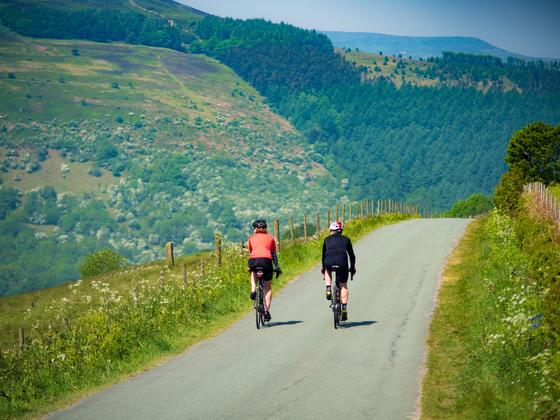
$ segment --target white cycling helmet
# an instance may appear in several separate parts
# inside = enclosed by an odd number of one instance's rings
[[[333,231],[342,231],[343,229],[343,223],[340,221],[335,221],[330,224],[330,230]]]

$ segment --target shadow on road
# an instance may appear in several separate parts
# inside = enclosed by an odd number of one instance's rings
[[[378,323],[378,321],[358,321],[354,322],[344,322],[340,324],[340,327],[343,328],[349,328],[363,326],[367,326]]]
[[[271,322],[266,325],[270,327],[289,325],[293,325],[303,323],[303,321],[295,320],[291,320],[293,321],[289,321]]]

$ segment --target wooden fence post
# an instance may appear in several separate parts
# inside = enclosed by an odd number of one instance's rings
[[[185,264],[183,264],[182,271],[182,287],[184,291],[186,289],[187,281],[187,265]]]
[[[215,235],[215,248],[216,264],[218,267],[221,266],[221,249],[222,241],[221,234],[217,233]]]
[[[173,242],[169,241],[170,242],[167,242],[165,246],[166,252],[166,259],[168,267],[170,268],[174,266],[174,257]]]
[[[276,219],[274,221],[274,234],[276,241],[276,249],[278,253],[280,250],[280,230],[279,221],[280,220]]]
[[[352,206],[352,202],[350,202],[349,205],[349,215],[348,220],[351,221],[352,219],[352,212],[353,214],[352,210],[353,210]]]
[[[201,259],[200,262],[200,274],[202,278],[205,276],[205,266],[204,259]]]
[[[139,300],[139,294],[138,285],[136,282],[134,290],[134,300],[135,306],[138,306]]]
[[[335,221],[339,220],[339,206],[337,203],[335,213],[336,218],[335,216]]]
[[[318,212],[316,214],[316,227],[315,236],[318,238],[320,235],[321,228],[320,225],[320,216]]]
[[[363,219],[364,219],[364,204],[362,201],[360,204],[360,218]]]
[[[19,339],[18,346],[20,351],[22,351],[24,346],[25,338],[24,333],[24,329],[23,327],[19,327]]]
[[[307,219],[306,214],[303,215],[304,239],[307,240],[308,238],[307,223]]]
[[[290,217],[290,232],[292,244],[295,240],[295,230],[294,226],[293,217]]]
[[[65,316],[63,320],[64,322],[64,326],[66,331],[70,330],[69,329],[69,320],[68,316]]]
[[[329,228],[330,224],[330,209],[331,208],[327,209],[326,221],[327,229]]]

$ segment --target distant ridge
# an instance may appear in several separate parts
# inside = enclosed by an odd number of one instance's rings
[[[401,54],[406,57],[421,58],[442,56],[443,51],[471,53],[496,56],[504,60],[508,57],[513,57],[526,60],[540,60],[550,61],[554,59],[524,56],[497,47],[478,38],[468,37],[425,37],[388,35],[376,33],[350,32],[322,31],[320,32],[328,36],[335,47],[342,48],[360,49],[362,51],[377,53],[381,51],[388,55],[396,55]]]

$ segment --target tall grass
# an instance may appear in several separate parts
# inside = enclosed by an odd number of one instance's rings
[[[20,416],[29,413],[40,413],[62,401],[93,387],[108,383],[164,354],[180,351],[190,344],[219,330],[250,308],[248,278],[246,267],[247,256],[241,253],[239,247],[224,248],[222,255],[222,266],[208,263],[203,277],[190,271],[185,285],[180,268],[135,267],[125,270],[129,286],[123,290],[112,287],[105,276],[86,282],[80,281],[70,286],[71,292],[44,309],[40,316],[51,321],[46,326],[37,322],[33,327],[23,349],[9,348],[0,352],[0,417]],[[276,290],[298,274],[320,261],[322,237],[307,241],[299,240],[292,244],[285,241],[281,244],[280,261],[285,274],[274,284]],[[378,226],[403,220],[409,217],[404,215],[387,215],[350,222],[345,233],[356,240]]]
[[[438,307],[431,326],[429,344],[428,369],[423,388],[422,409],[424,418],[522,419],[531,418],[558,418],[560,414],[559,298],[560,270],[560,243],[550,223],[529,216],[526,203],[524,210],[516,220],[493,211],[487,218],[475,223],[459,249],[461,262],[450,270],[451,278],[442,285]]]

